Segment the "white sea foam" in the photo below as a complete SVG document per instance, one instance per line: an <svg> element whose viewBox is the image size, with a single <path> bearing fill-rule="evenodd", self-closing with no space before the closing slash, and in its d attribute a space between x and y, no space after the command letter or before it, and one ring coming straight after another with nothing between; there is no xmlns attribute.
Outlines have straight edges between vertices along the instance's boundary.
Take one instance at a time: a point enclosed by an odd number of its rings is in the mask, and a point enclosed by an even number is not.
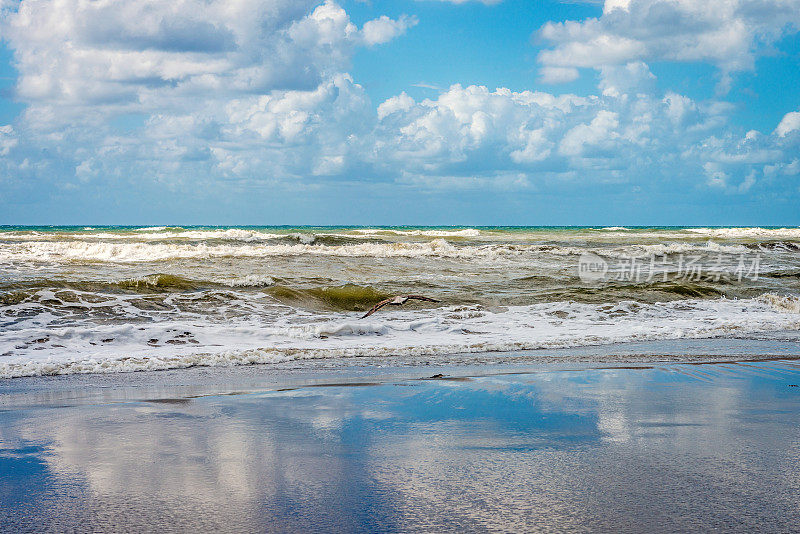
<svg viewBox="0 0 800 534"><path fill-rule="evenodd" d="M454 238L477 237L481 235L480 231L475 229L451 230L405 230L383 229L354 229L350 231L336 232L327 231L279 233L272 231L242 228L195 230L176 227L151 227L136 229L132 231L108 231L91 233L77 232L44 233L35 231L17 231L0 233L0 238L12 239L20 241L31 240L62 240L66 238L76 240L124 240L155 241L178 240L225 240L249 242L257 242L285 238L290 238L309 245L319 236L329 236L356 239L362 239L377 236L403 236L429 238ZM95 228L87 227L83 230L92 230Z"/></svg>
<svg viewBox="0 0 800 534"><path fill-rule="evenodd" d="M582 247L594 241L598 245L605 244L636 245L695 246L700 239L721 241L721 245L731 246L747 242L757 242L761 240L781 240L789 242L800 240L800 228L767 229L763 228L703 228L673 229L643 229L634 231L625 227L607 227L587 233L582 230L569 231L541 229L507 232L495 231L483 232L474 228L429 230L417 229L363 228L333 230L315 229L313 233L305 231L282 233L276 230L243 228L195 229L185 229L177 227L152 227L132 230L62 232L46 232L23 230L0 232L0 247L5 242L157 242L208 242L225 241L258 244L283 239L290 239L302 244L314 244L322 237L337 237L347 239L380 240L390 243L394 241L409 242L410 240L425 241L449 239L462 244L469 244L471 239L479 238L483 243L490 242L530 244L537 243L575 243Z"/></svg>
<svg viewBox="0 0 800 534"><path fill-rule="evenodd" d="M215 278L210 281L231 287L264 287L274 285L275 281L272 277L264 275L257 275L252 274L241 277L233 278Z"/></svg>
<svg viewBox="0 0 800 534"><path fill-rule="evenodd" d="M140 229L134 232L56 233L47 234L38 232L23 231L0 233L0 239L11 239L15 241L62 241L66 240L77 241L88 241L92 240L107 241L140 241L144 242L178 240L196 241L205 240L224 240L250 242L266 241L284 237L294 237L298 239L300 235L307 236L313 240L313 235L307 234L284 234L233 228L235 229L202 230L170 231L154 230L150 231Z"/></svg>
<svg viewBox="0 0 800 534"><path fill-rule="evenodd" d="M442 239L424 243L365 243L335 246L326 246L307 244L243 245L176 244L69 242L34 242L3 244L0 248L0 261L86 261L131 262L154 261L189 258L294 256L302 255L345 256L404 257L441 255L446 256L492 255L493 251L485 248L459 250Z"/></svg>
<svg viewBox="0 0 800 534"><path fill-rule="evenodd" d="M284 308L254 308L254 313L216 322L201 315L176 317L168 311L155 313L140 310L117 295L114 306L131 306L130 314L149 315L151 322L132 321L122 324L76 322L41 313L8 326L0 332L0 377L178 368L200 365L224 366L285 361L290 359L432 355L568 347L636 341L724 336L800 329L800 301L795 297L767 295L751 300L688 300L649 304L627 301L605 304L584 304L568 302L547 303L492 310L475 306L447 307L416 312L387 312L360 321L355 313L314 315ZM85 303L89 306L106 306L110 303ZM42 298L59 298L53 293Z"/></svg>
<svg viewBox="0 0 800 534"><path fill-rule="evenodd" d="M625 256L627 254L638 251L642 256L657 256L673 254L703 253L712 254L744 254L752 251L743 245L729 244L722 244L712 241L702 244L678 243L643 245L630 245L613 249L611 255Z"/></svg>
<svg viewBox="0 0 800 534"><path fill-rule="evenodd" d="M782 295L778 295L767 293L756 298L760 301L768 304L775 309L792 313L800 313L800 298L795 296Z"/></svg>
<svg viewBox="0 0 800 534"><path fill-rule="evenodd" d="M424 242L394 243L361 243L341 245L295 244L228 244L150 243L134 242L116 243L73 241L35 241L0 244L0 262L42 261L51 262L78 261L132 263L194 258L296 256L304 255L317 256L364 257L388 258L393 257L432 257L474 259L487 259L516 258L524 260L543 255L576 256L589 252L609 257L626 258L632 256L645 256L686 253L737 254L749 252L743 245L726 245L713 242L698 244L682 243L642 245L636 244L597 248L534 244L494 244L471 246L460 246L440 238Z"/></svg>
<svg viewBox="0 0 800 534"><path fill-rule="evenodd" d="M481 235L480 230L470 228L458 230L421 230L417 229L411 230L385 229L377 228L371 229L355 229L353 232L366 235L388 235L411 236L438 237L476 237Z"/></svg>
<svg viewBox="0 0 800 534"><path fill-rule="evenodd" d="M296 233L292 233L285 236L287 237L295 239L299 242L303 244L311 244L315 242L316 236L313 234Z"/></svg>
<svg viewBox="0 0 800 534"><path fill-rule="evenodd" d="M210 239L250 242L264 241L283 237L282 235L270 232L264 232L255 230L239 229L202 230L189 230L178 232L163 232L147 236L143 236L132 234L96 234L92 237L110 239L127 238L131 239L160 240L180 239L189 240L212 240Z"/></svg>
<svg viewBox="0 0 800 534"><path fill-rule="evenodd" d="M685 230L686 233L698 234L714 238L735 239L741 238L762 239L795 239L800 238L800 228L779 228L775 229L756 227L742 227L740 228L690 228Z"/></svg>

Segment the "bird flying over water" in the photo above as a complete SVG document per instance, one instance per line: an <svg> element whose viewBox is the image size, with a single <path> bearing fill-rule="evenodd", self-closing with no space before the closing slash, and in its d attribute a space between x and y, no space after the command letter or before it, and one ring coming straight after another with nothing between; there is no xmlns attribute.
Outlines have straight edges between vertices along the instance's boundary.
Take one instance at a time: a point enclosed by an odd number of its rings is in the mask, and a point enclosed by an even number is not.
<svg viewBox="0 0 800 534"><path fill-rule="evenodd" d="M374 306L364 315L360 318L365 318L371 315L386 305L397 305L397 306L405 304L409 300L418 300L438 303L440 301L435 299L419 295L399 295L394 297L388 298L380 302Z"/></svg>

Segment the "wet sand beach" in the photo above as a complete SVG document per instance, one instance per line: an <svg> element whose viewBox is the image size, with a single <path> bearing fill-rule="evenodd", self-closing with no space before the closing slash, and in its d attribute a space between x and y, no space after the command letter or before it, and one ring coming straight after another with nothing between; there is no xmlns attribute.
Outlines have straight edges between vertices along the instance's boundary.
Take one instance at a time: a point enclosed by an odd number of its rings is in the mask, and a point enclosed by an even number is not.
<svg viewBox="0 0 800 534"><path fill-rule="evenodd" d="M0 523L5 531L184 531L200 529L230 532L299 531L659 531L792 531L800 519L800 424L800 361L788 345L741 340L738 351L711 341L674 343L671 351L657 344L572 350L573 358L557 352L529 353L515 363L441 364L363 360L335 367L312 362L290 365L191 369L176 371L24 378L0 381ZM680 353L689 349L707 354L682 364Z"/></svg>

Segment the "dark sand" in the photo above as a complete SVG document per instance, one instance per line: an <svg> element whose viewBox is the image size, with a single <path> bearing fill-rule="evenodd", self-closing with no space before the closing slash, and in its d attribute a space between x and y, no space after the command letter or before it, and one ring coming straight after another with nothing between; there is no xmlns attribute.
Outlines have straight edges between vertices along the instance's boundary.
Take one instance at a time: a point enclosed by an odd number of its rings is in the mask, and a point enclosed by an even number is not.
<svg viewBox="0 0 800 534"><path fill-rule="evenodd" d="M795 343L715 340L539 352L453 363L416 361L296 362L291 365L0 380L0 531L194 531L198 529L231 532L316 531L690 531L701 530L786 532L800 530L800 386L800 347Z"/></svg>

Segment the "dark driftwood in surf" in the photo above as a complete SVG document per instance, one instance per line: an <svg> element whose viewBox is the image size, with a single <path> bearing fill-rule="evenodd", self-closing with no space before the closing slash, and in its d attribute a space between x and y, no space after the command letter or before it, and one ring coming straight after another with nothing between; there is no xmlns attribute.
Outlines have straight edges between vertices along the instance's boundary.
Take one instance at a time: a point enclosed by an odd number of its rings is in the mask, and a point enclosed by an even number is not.
<svg viewBox="0 0 800 534"><path fill-rule="evenodd" d="M400 295L402 296L397 296L386 299L373 306L366 314L361 317L362 319L371 315L386 305L397 305L397 306L405 304L409 300L418 300L439 303L440 301L435 299L419 295Z"/></svg>

